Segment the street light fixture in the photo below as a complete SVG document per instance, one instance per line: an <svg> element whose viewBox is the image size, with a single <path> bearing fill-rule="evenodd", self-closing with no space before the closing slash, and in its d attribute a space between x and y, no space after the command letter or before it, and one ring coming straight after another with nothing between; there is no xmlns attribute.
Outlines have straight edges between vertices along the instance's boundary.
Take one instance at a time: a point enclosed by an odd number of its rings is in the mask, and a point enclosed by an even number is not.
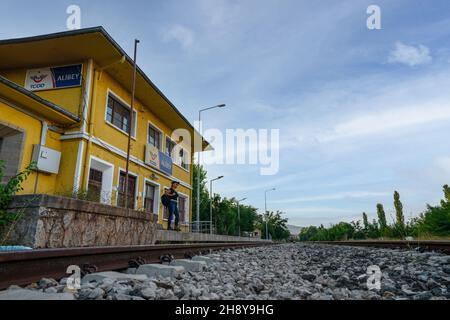
<svg viewBox="0 0 450 320"><path fill-rule="evenodd" d="M240 217L240 202L244 201L248 198L244 198L240 200L236 200L237 204L238 220L238 235L241 236L241 232Z"/></svg>
<svg viewBox="0 0 450 320"><path fill-rule="evenodd" d="M197 191L196 211L197 229L199 229L200 223L200 162L201 148L200 146L200 150L198 153L197 162L198 166L197 173L197 187L196 185ZM223 108L227 105L225 104L220 104L218 105L206 108L199 110L199 115L198 119L199 123L198 126L199 126L198 130L201 137L202 135L201 114L202 112L218 108Z"/></svg>
<svg viewBox="0 0 450 320"><path fill-rule="evenodd" d="M210 180L210 234L213 234L212 223L212 202L213 198L212 185L213 182L221 179L225 177L224 176L220 176L214 179Z"/></svg>
<svg viewBox="0 0 450 320"><path fill-rule="evenodd" d="M267 214L267 193L273 191L277 190L275 189L277 188L271 188L273 189L266 190L265 193L265 214ZM268 229L268 217L266 217L266 240L270 239L269 238Z"/></svg>

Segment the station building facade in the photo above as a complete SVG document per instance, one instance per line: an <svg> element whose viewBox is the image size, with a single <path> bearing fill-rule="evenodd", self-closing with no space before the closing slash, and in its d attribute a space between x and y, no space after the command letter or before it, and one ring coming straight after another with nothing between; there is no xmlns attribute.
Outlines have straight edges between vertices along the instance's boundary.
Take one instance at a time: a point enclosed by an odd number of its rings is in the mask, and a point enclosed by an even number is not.
<svg viewBox="0 0 450 320"><path fill-rule="evenodd" d="M129 129L131 125L131 145L128 188L128 207L157 215L160 224L167 226L167 213L160 202L160 197L172 180L180 181L180 224L186 230L192 219L192 192L193 188L192 155L207 148L208 144L199 136L190 123L138 67L137 71L134 111L132 117L130 105L132 85L133 61L102 27L97 27L40 36L0 41L0 159L6 163L4 181L23 170L32 162L37 164L37 168L24 183L22 194L36 194L77 195L86 199L116 206L125 206L125 171ZM201 141L199 150L194 149L194 141Z"/></svg>

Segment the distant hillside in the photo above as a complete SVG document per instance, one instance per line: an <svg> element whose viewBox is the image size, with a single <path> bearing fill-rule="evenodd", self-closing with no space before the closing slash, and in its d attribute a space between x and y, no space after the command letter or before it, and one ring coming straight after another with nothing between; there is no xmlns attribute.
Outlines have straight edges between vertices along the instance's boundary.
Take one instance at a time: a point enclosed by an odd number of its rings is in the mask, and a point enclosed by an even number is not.
<svg viewBox="0 0 450 320"><path fill-rule="evenodd" d="M303 227L296 226L292 225L287 225L288 229L292 236L293 235L298 235Z"/></svg>

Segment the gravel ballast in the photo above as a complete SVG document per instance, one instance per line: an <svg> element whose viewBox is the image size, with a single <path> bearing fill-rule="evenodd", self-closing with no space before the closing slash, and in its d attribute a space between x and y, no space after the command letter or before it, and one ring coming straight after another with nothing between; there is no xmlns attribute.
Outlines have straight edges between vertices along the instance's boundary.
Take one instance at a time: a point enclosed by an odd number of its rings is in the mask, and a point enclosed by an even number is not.
<svg viewBox="0 0 450 320"><path fill-rule="evenodd" d="M419 252L412 250L398 250L374 248L293 243L220 252L206 256L208 261L200 272L186 272L169 277L155 276L144 280L132 279L104 279L91 282L82 281L81 289L74 293L75 299L138 300L148 299L165 300L216 300L221 299L242 300L292 299L299 300L377 300L381 299L396 300L450 300L450 256L432 252ZM26 288L35 291L49 292L53 294L67 292L64 279L58 283L51 279L45 279ZM380 284L379 288L367 285L376 283L377 276ZM378 274L372 274L369 270L379 270Z"/></svg>

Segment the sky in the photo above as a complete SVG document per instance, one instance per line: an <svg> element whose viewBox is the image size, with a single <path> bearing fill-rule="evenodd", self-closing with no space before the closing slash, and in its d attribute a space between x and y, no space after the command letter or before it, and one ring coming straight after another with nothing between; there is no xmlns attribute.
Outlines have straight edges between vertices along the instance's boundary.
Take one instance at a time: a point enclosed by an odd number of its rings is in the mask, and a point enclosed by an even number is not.
<svg viewBox="0 0 450 320"><path fill-rule="evenodd" d="M383 203L389 219L394 215L392 193L399 190L407 218L425 210L427 204L437 204L442 197L442 186L450 181L450 2L446 0L400 0L392 1L370 0L322 0L312 1L290 0L235 0L94 1L50 1L2 0L0 14L0 39L20 37L57 32L66 30L66 8L73 3L81 7L81 27L103 26L132 57L133 38L141 40L137 62L143 70L188 119L195 121L200 108L226 102L227 108L208 111L203 114L203 130L214 129L256 129L279 130L279 143L267 147L269 152L279 156L279 170L273 175L261 175L261 164L211 164L206 166L210 179L224 174L223 179L214 183L214 191L228 197L247 198L246 203L264 211L264 190L277 188L268 194L267 209L283 211L290 224L301 226L328 224L359 219L364 211L371 219L376 217L376 203ZM381 30L368 30L366 22L368 5L377 4L381 10Z"/></svg>

